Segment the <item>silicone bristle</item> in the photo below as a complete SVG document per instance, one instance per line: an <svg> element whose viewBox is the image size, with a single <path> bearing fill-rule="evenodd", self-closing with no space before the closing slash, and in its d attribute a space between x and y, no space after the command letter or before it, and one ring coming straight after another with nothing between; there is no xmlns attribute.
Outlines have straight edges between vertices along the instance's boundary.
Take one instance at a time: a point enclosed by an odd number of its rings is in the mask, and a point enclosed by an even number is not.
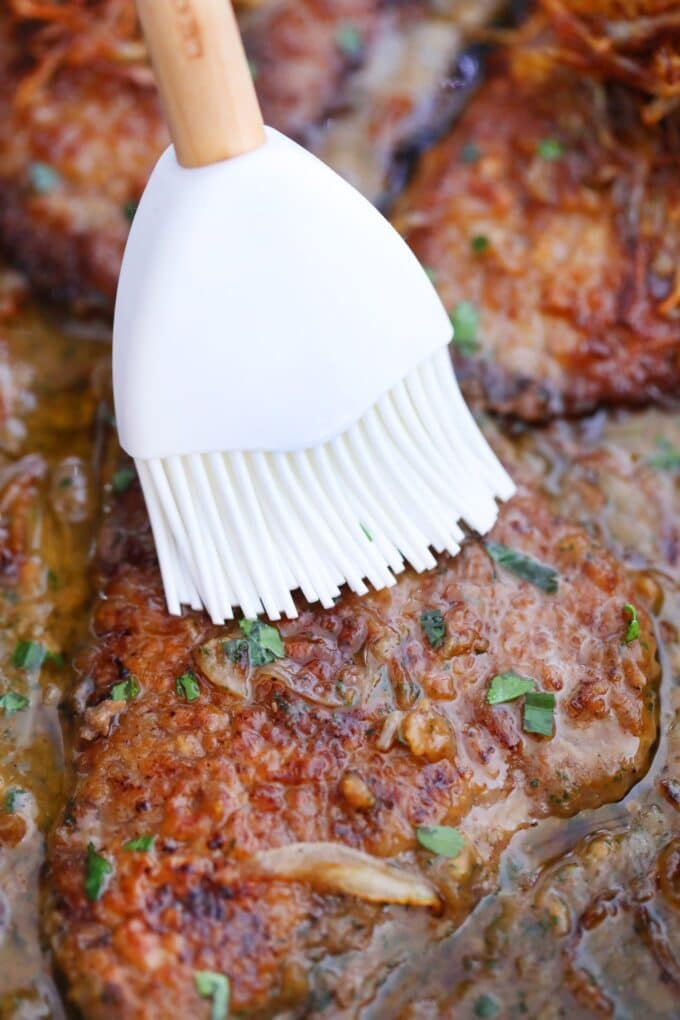
<svg viewBox="0 0 680 1020"><path fill-rule="evenodd" d="M179 614L182 605L206 608L215 624L232 618L237 607L250 619L264 612L273 620L298 615L291 593L299 589L308 602L330 607L344 584L359 594L393 584L406 559L419 572L435 565L431 549L457 554L463 536L462 523L483 534L492 527L498 512L497 499L509 499L515 486L485 441L461 396L445 348L422 364L374 405L349 431L318 447L296 452L230 452L136 461L156 544L169 612Z"/></svg>

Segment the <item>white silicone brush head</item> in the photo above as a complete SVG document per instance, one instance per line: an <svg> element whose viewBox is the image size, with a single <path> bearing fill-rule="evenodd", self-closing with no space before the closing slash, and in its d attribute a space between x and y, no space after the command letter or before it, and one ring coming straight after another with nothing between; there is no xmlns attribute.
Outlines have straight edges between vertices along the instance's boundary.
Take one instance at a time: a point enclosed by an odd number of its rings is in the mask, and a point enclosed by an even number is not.
<svg viewBox="0 0 680 1020"><path fill-rule="evenodd" d="M156 166L136 214L122 267L114 326L114 395L121 444L135 459L150 514L169 610L178 614L183 604L206 608L216 623L232 616L237 606L250 618L264 611L271 619L297 615L291 593L299 588L308 601L330 606L344 583L358 593L392 584L407 560L418 571L435 565L431 549L458 552L463 522L482 534L492 526L497 514L496 498L509 498L515 487L486 444L459 393L447 351L452 329L447 315L422 267L387 221L349 185L298 145L268 128L266 144L244 156L198 169L182 169L169 148Z"/></svg>
<svg viewBox="0 0 680 1020"><path fill-rule="evenodd" d="M436 565L431 549L457 554L463 535L460 520L482 534L492 527L498 512L496 498L509 499L515 488L481 435L458 390L446 349L440 349L371 407L355 425L328 442L297 452L216 453L136 460L151 519L169 610L178 614L182 605L205 606L216 624L232 617L235 606L251 619L264 611L272 619L298 615L291 593L299 588L307 601L330 607L345 582L357 594L389 586L408 561L418 572Z"/></svg>
<svg viewBox="0 0 680 1020"><path fill-rule="evenodd" d="M361 195L313 155L269 128L266 144L242 156L194 170L180 167L170 147L156 164L135 216L122 265L115 311L113 361L116 413L121 443L132 456L144 458L217 450L302 449L342 432L398 380L451 338L451 325L435 291L411 251L387 221Z"/></svg>

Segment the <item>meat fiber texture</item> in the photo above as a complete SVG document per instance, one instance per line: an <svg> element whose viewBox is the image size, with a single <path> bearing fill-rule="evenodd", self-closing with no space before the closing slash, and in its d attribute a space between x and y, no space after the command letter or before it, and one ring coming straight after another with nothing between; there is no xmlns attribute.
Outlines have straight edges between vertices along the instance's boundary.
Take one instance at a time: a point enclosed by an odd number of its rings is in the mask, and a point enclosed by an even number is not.
<svg viewBox="0 0 680 1020"><path fill-rule="evenodd" d="M444 556L429 574L405 573L393 589L359 598L345 594L330 613L303 607L299 619L280 625L284 657L253 669L245 652L225 657L221 641L244 638L236 624L216 629L203 615L167 616L140 493L134 486L115 501L101 537L100 559L102 595L93 612L94 644L78 664L83 681L75 700L80 727L72 795L50 843L46 927L71 1001L91 1020L209 1015L195 988L194 972L206 969L229 976L234 1010L272 1015L279 1010L331 1000L355 1016L385 957L385 931L426 946L457 926L483 894L496 887L498 855L514 832L547 815L564 816L619 798L645 771L655 736L656 645L646 613L639 608L640 635L629 641L627 604L637 600L632 577L581 527L556 518L539 492L526 489L504 509L490 538L558 571L558 591L547 592L494 563L482 541L471 539L454 561ZM523 730L521 699L492 707L486 697L492 676L510 670L532 679L556 698L554 735L541 737ZM464 842L454 857L433 854L418 843L416 826L455 825ZM87 844L110 865L96 900L86 896ZM315 855L312 868L290 875L273 851L293 845ZM385 865L390 875L421 891L399 906L385 887ZM438 609L447 633L433 646L423 627L421 613ZM351 983L332 962L360 948ZM111 697L113 685L133 678L139 692L129 700ZM187 702L176 681L191 672L198 685L199 696ZM367 855L339 876L337 850ZM124 845L141 836L156 837L152 847L141 853ZM364 890L357 896L347 892L348 873Z"/></svg>

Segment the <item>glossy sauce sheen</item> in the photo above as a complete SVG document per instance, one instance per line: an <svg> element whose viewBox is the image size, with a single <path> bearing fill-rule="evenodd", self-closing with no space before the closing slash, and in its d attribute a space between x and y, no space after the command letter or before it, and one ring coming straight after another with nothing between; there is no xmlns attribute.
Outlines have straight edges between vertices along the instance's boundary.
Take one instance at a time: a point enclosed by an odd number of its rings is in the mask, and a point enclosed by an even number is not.
<svg viewBox="0 0 680 1020"><path fill-rule="evenodd" d="M404 227L450 304L463 297L482 304L481 357L467 362L468 392L483 406L535 421L610 401L668 398L668 408L502 434L486 422L493 442L522 485L522 495L503 514L494 537L557 568L560 591L549 596L494 566L477 541L427 576L406 575L390 593L341 600L330 614L309 611L281 629L287 657L255 671L207 658L199 649L239 631L166 616L140 496L113 441L106 401L107 352L83 327L59 329L34 309L10 316L21 287L11 273L0 281L2 357L0 361L0 562L2 687L28 694L31 708L0 718L0 1016L24 1020L67 1013L51 979L48 937L61 970L62 986L87 1017L209 1016L210 1005L194 992L195 968L222 970L231 978L234 1007L261 1017L398 1020L497 1016L523 1018L672 1017L680 995L680 701L680 421L671 403L678 379L676 180L677 132L641 129L630 92L531 82L519 66L517 102L498 78L487 85L451 137L430 154L406 198ZM122 19L112 26L64 22L65 62L47 82L54 129L34 121L30 101L11 124L3 154L2 235L37 286L106 306L127 226L124 210L165 138L126 0L105 6ZM260 5L245 17L262 91L318 150L379 195L392 148L433 115L431 77L411 83L405 104L394 100L393 45L406 38L416 66L432 53L435 78L449 51L438 33L449 15L419 18L420 7L318 2ZM337 843L391 862L432 894L434 907L382 905L330 891L323 864L304 881L274 881L255 869L260 850L309 840ZM524 733L520 703L489 707L484 696L492 673L515 668L556 694L556 735L549 740ZM416 843L415 825L456 824L466 843L456 858L437 858ZM10 665L17 639L35 639L68 661L28 672ZM85 898L85 848L91 839L114 867L98 902ZM27 72L4 22L0 42L5 96ZM432 649L419 622L421 610L439 608L448 624L445 643ZM348 16L359 23L364 55L338 54L337 29ZM41 195L28 172L36 159L52 162L63 180ZM111 690L134 674L142 690L132 702L112 701ZM175 679L188 669L196 675L200 698L182 700ZM642 637L626 645L626 601L639 610ZM42 920L37 883L48 831L50 848ZM539 142L558 137L565 154L554 161L537 155ZM346 109L324 130L329 100L340 87ZM284 59L294 71L291 95L282 94L276 70ZM153 850L131 853L124 842L154 834ZM459 155L471 140L480 150L474 171ZM73 146L59 128L67 117L79 128ZM376 120L365 112L384 83ZM486 236L484 252L471 250L472 236ZM112 164L112 138L126 173Z"/></svg>
<svg viewBox="0 0 680 1020"><path fill-rule="evenodd" d="M30 698L28 709L0 717L0 1017L62 1016L39 926L39 870L43 860L45 832L63 805L68 788L60 704L72 683L69 654L87 634L87 612L91 591L87 567L101 499L103 437L109 426L105 402L109 346L60 329L32 310L0 322L0 614L1 693L11 690ZM30 670L14 667L10 661L18 640L35 640L51 651L65 654L65 666L51 662ZM0 275L3 312L11 313L17 281L12 274Z"/></svg>
<svg viewBox="0 0 680 1020"><path fill-rule="evenodd" d="M238 637L236 627L214 629L201 616L167 617L139 494L131 489L119 500L105 526L102 561L106 598L95 608L96 647L78 666L87 679L79 698L82 714L74 790L67 815L54 834L49 873L48 932L75 1001L90 1018L164 1016L178 1002L188 1015L199 1009L192 971L210 968L230 975L234 1008L277 1010L287 1003L299 1009L320 995L319 974L311 965L324 945L327 968L322 985L343 1003L346 975L331 979L331 958L362 948L377 954L360 978L373 980L386 964L376 941L386 923L407 938L413 927L431 945L453 929L496 882L498 855L514 832L548 815L564 816L620 797L646 769L656 730L656 643L641 607L641 638L626 645L623 605L638 600L632 581L581 526L558 521L537 491L524 490L504 511L491 537L559 571L559 592L550 594L495 567L482 545L471 541L454 561L441 557L438 569L421 576L406 573L393 590L358 599L345 595L331 612L308 610L281 628L286 654L279 662L253 670L226 663L232 693L217 686L202 649L210 639ZM433 886L440 910L377 906L328 894L322 874L310 883L261 880L250 864L259 851L302 841L339 843L391 861ZM485 696L491 677L510 668L535 678L540 689L556 693L555 735L548 740L523 733L519 703L490 707ZM456 824L466 838L465 851L450 862L417 848L416 825ZM85 849L91 839L114 869L100 901L89 903L84 893ZM449 634L438 649L431 648L419 620L423 609L440 609ZM134 675L142 692L130 703L111 701L112 685ZM198 677L201 696L189 704L176 691L176 678L190 670ZM157 835L149 854L131 854L123 844L144 834Z"/></svg>
<svg viewBox="0 0 680 1020"><path fill-rule="evenodd" d="M669 953L677 923L678 758L674 758L672 680L680 664L678 651L678 474L649 465L661 440L680 448L677 415L653 411L609 421L605 416L512 440L496 434L493 442L527 482L535 478L552 504L583 521L625 561L632 571L629 581L601 554L588 561L588 542L579 526L553 526L546 506L529 511L525 501L512 510L496 537L553 563L565 574L568 598L545 628L556 656L554 676L573 692L575 648L597 646L622 667L640 657L651 679L656 673L641 649L622 649L620 603L629 599L654 611L661 640L661 715L621 677L604 696L619 703L617 722L577 698L581 720L558 694L558 736L615 725L622 741L605 749L614 757L600 769L587 742L584 760L567 774L550 759L551 743L522 735L517 707L482 705L488 674L513 663L544 682L546 646L539 630L551 598L505 574L493 585L493 566L476 544L440 573L403 580L395 593L348 601L328 616L309 613L282 628L290 658L252 677L254 702L250 707L213 687L199 671L191 651L216 632L199 619L169 620L164 612L139 497L134 489L116 496L102 534L98 561L110 597L97 611L98 648L79 659L79 675L94 675L96 687L81 686L75 709L83 716L78 805L70 807L54 847L62 864L57 887L79 905L70 920L84 946L141 897L116 944L132 974L151 959L146 923L163 915L166 937L183 915L194 952L234 902L214 895L215 865L220 887L235 882L243 927L229 925L235 939L248 937L249 917L265 913L273 895L267 953L239 948L232 967L236 995L266 995L271 985L298 1005L294 1015L446 1016L455 1004L470 1013L484 994L519 1016L522 1002L553 1015L609 1015L592 1002L627 1000L626 977L599 938L616 920L641 971L638 1000L661 1018L674 988ZM3 789L20 785L32 792L29 810L36 822L20 833L13 816L3 816L5 857L11 864L2 881L10 907L2 946L3 1002L8 1017L23 998L59 1017L61 1008L47 977L41 977L36 908L42 837L61 798L62 751L54 737L48 752L41 721L55 709L40 708L23 746L4 751ZM7 328L7 378L13 380L4 418L7 462L40 447L52 472L76 455L95 470L96 491L102 446L97 443L98 363L107 353L97 344L76 344L87 367L78 358L58 414L49 403L49 421L65 423L48 438L34 412L34 394L41 393L44 407L56 381L55 349L65 365L73 345L31 311ZM405 868L433 880L446 902L443 917L420 908L378 907L292 885L239 884L243 859L259 843L331 837L374 853L396 854ZM42 578L28 603L49 626L35 629L23 601L4 645L10 657L15 634L43 639L51 649L77 646L85 592L81 586L85 547L95 527L92 508L78 526L81 542L33 545L30 570L18 553L29 545L16 522L6 590L17 589L21 576ZM176 888L179 847L148 863L122 858L103 929L87 920L110 902L106 897L94 908L83 897L83 837L101 834L102 783L118 786L103 815L118 864L117 839L153 830L171 846L188 846L191 865ZM475 856L435 863L413 840L413 824L449 819L469 835ZM441 741L436 729L407 729L388 753L375 750L376 733L365 735L389 710L415 718L429 711L450 722ZM95 705L127 667L140 674L144 694L113 716ZM417 617L421 605L441 605L456 639L437 652L424 640ZM81 578L64 615L45 585L48 563ZM659 717L661 740L650 773L624 802L566 817L577 808L617 800L643 771ZM202 699L182 705L174 691L174 675L188 666L197 670ZM500 869L501 891L485 900L498 884L497 854L518 826L554 814L511 842ZM361 812L362 785L340 782L348 771L364 779L380 806ZM55 487L38 486L31 505L49 517ZM68 672L44 666L42 690L68 685ZM71 959L76 994L91 996L90 971L78 978L80 955ZM526 636L505 619L509 606L530 622ZM182 969L175 991L199 1008ZM549 976L544 985L530 976L538 964ZM237 725L238 754L224 738ZM525 745L543 748L543 758L527 755ZM630 770L617 775L614 758Z"/></svg>

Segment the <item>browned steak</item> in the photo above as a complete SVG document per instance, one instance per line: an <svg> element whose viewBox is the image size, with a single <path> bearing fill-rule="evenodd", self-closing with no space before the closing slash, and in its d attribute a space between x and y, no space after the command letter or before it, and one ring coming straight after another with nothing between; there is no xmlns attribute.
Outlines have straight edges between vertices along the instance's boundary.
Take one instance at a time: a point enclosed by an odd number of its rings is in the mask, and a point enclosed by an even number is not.
<svg viewBox="0 0 680 1020"><path fill-rule="evenodd" d="M680 530L680 415L653 409L554 423L549 428L524 430L512 443L503 441L504 454L532 467L537 482L550 492L550 498L568 518L582 520L635 572L638 595L654 612L663 672L659 716L659 739L648 774L624 799L567 820L551 819L518 835L504 853L502 888L479 905L467 922L436 944L411 945L409 953L392 948L390 978L361 1018L400 1020L494 1016L584 1020L617 1015L663 1020L675 1015L680 987L680 884Z"/></svg>
<svg viewBox="0 0 680 1020"><path fill-rule="evenodd" d="M680 62L680 20L666 2L625 5L620 22L606 21L606 4L590 5L543 0L552 21L539 14L499 59L497 70L448 137L425 157L396 219L420 259L429 267L445 302L453 310L460 301L472 302L459 365L470 395L480 396L488 408L533 420L587 411L601 404L639 404L677 395L680 390L680 157L679 86L651 76L648 65L668 72ZM587 59L597 49L601 59Z"/></svg>
<svg viewBox="0 0 680 1020"><path fill-rule="evenodd" d="M540 494L526 490L504 509L491 539L558 571L558 591L550 593L495 564L482 542L470 540L456 560L442 557L436 570L422 576L407 573L390 592L341 599L331 612L304 608L299 619L281 626L285 657L252 669L244 647L222 641L244 639L236 625L217 629L196 613L177 619L167 617L139 492L133 489L117 500L101 541L103 597L94 611L95 646L81 663L80 736L74 794L52 840L46 926L71 999L91 1020L208 1015L209 1007L197 994L193 974L204 969L229 976L235 1011L259 1009L267 1016L286 1005L314 1009L325 999L352 1016L381 981L389 945L426 947L453 930L483 893L494 887L497 857L514 831L545 815L564 816L621 796L645 769L655 733L656 647L647 616L640 610L640 637L631 638L625 604L636 601L631 579L581 527L555 519ZM485 701L491 678L512 669L556 699L554 736L526 733L520 700L492 706ZM463 841L455 857L436 855L418 844L416 826L455 825ZM176 680L190 672L199 695L189 702ZM446 627L443 637L422 624L425 610ZM147 850L126 849L129 840L155 837Z"/></svg>
<svg viewBox="0 0 680 1020"><path fill-rule="evenodd" d="M133 211L148 176L167 139L143 43L138 34L133 0L70 0L57 4L11 0L0 10L0 242L37 287L55 297L90 306L111 308L122 250ZM375 199L385 190L393 150L437 116L436 98L446 89L447 73L467 31L478 26L498 8L499 0L467 0L439 13L424 0L406 5L377 0L269 0L241 9L240 16L265 120L312 147Z"/></svg>

